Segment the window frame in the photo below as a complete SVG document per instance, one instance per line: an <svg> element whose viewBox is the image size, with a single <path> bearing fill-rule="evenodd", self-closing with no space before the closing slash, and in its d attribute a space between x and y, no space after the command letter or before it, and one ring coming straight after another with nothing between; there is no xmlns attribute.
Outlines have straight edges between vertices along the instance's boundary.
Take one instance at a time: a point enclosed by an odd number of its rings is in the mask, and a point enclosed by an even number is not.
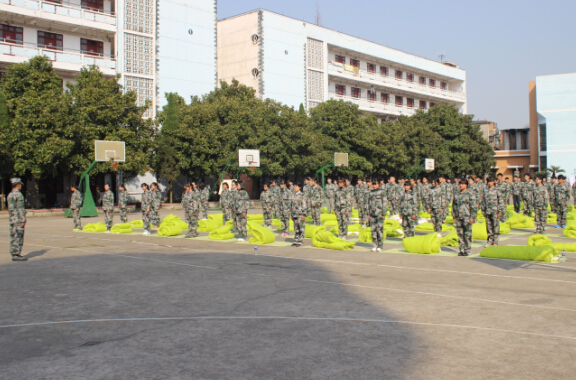
<svg viewBox="0 0 576 380"><path fill-rule="evenodd" d="M435 79L431 79L431 77L428 82L428 86L431 87L435 88L436 87L436 83Z"/></svg>
<svg viewBox="0 0 576 380"><path fill-rule="evenodd" d="M23 28L10 25L6 24L0 24L0 41L14 44L19 45L23 45ZM15 37L14 39L5 37L5 33L9 33ZM17 38L20 37L20 39Z"/></svg>
<svg viewBox="0 0 576 380"><path fill-rule="evenodd" d="M406 81L409 82L414 82L414 74L410 73L406 73Z"/></svg>
<svg viewBox="0 0 576 380"><path fill-rule="evenodd" d="M427 83L427 78L423 76L420 76L419 79L419 84L426 85Z"/></svg>
<svg viewBox="0 0 576 380"><path fill-rule="evenodd" d="M400 80L404 79L403 78L403 72L399 70L395 70L395 79Z"/></svg>
<svg viewBox="0 0 576 380"><path fill-rule="evenodd" d="M380 75L387 77L389 76L389 71L388 67L384 66L380 66Z"/></svg>
<svg viewBox="0 0 576 380"><path fill-rule="evenodd" d="M335 62L343 64L347 63L346 62L346 57L342 55L336 54L335 55Z"/></svg>
<svg viewBox="0 0 576 380"><path fill-rule="evenodd" d="M447 90L447 83L445 82L440 82L440 88L443 90Z"/></svg>
<svg viewBox="0 0 576 380"><path fill-rule="evenodd" d="M93 40L88 39L84 38L81 38L81 50L82 54L86 54L86 55L102 57L104 54L104 45L103 41ZM97 50L101 49L101 51L95 51L97 52L89 51L87 48L90 42L91 43L92 43L95 42L97 47ZM83 48L86 47L86 49Z"/></svg>
<svg viewBox="0 0 576 380"><path fill-rule="evenodd" d="M361 88L357 87L351 87L351 97L355 99L361 99L361 94L362 92Z"/></svg>
<svg viewBox="0 0 576 380"><path fill-rule="evenodd" d="M381 102L385 104L389 104L389 94L387 93L381 93Z"/></svg>
<svg viewBox="0 0 576 380"><path fill-rule="evenodd" d="M40 48L59 51L63 51L63 35L58 33L48 32L41 30L37 30L37 43ZM46 44L46 39L56 41L56 46ZM57 46L59 42L62 46ZM40 42L42 38L43 42Z"/></svg>
<svg viewBox="0 0 576 380"><path fill-rule="evenodd" d="M426 110L426 101L424 100L420 100L419 103L419 109L424 110Z"/></svg>
<svg viewBox="0 0 576 380"><path fill-rule="evenodd" d="M406 98L406 104L408 108L414 108L414 98Z"/></svg>
<svg viewBox="0 0 576 380"><path fill-rule="evenodd" d="M360 68L360 60L352 58L350 58L349 61L350 61L350 65L357 68Z"/></svg>
<svg viewBox="0 0 576 380"><path fill-rule="evenodd" d="M346 87L345 85L337 84L336 83L335 88L336 94L340 96L346 96Z"/></svg>
<svg viewBox="0 0 576 380"><path fill-rule="evenodd" d="M404 104L403 97L398 95L395 95L395 105L398 107L402 107Z"/></svg>
<svg viewBox="0 0 576 380"><path fill-rule="evenodd" d="M376 65L371 63L367 63L367 71L368 73L372 73L375 74L376 72L376 67L377 67Z"/></svg>
<svg viewBox="0 0 576 380"><path fill-rule="evenodd" d="M370 102L376 102L376 91L368 90L367 91L367 100Z"/></svg>

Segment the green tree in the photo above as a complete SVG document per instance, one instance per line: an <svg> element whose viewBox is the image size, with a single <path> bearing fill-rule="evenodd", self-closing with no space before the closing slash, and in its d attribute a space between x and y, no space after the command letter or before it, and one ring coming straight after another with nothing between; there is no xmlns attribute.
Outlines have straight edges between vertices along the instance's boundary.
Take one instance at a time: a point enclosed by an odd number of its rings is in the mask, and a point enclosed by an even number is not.
<svg viewBox="0 0 576 380"><path fill-rule="evenodd" d="M24 177L31 175L37 178L45 176L56 176L62 166L66 164L74 143L68 138L71 105L68 97L64 96L61 85L61 78L55 73L51 63L47 58L38 56L27 62L12 65L8 68L7 73L2 83L2 88L7 99L8 113L11 121L5 129L3 139L9 147L14 163L14 173Z"/></svg>
<svg viewBox="0 0 576 380"><path fill-rule="evenodd" d="M66 163L65 171L80 174L90 165L94 158L94 140L124 141L126 145L126 163L120 163L119 168L129 174L144 174L152 164L151 159L154 146L153 138L156 130L152 120L143 119L143 114L151 104L147 102L145 106L139 107L136 103L136 94L131 91L124 93L117 78L106 78L95 65L88 68L83 68L76 78L76 83L68 85L69 91L67 95L72 103L71 111L72 121L67 124L66 132L72 147ZM105 173L114 171L108 163L100 163L94 167L93 173Z"/></svg>
<svg viewBox="0 0 576 380"><path fill-rule="evenodd" d="M5 205L4 201L5 197L4 180L10 177L13 171L13 166L14 164L10 152L10 147L9 147L7 134L9 131L11 120L8 110L7 101L5 96L2 90L0 90L0 161L3 165L0 165L0 210L4 209Z"/></svg>
<svg viewBox="0 0 576 380"><path fill-rule="evenodd" d="M565 170L560 168L559 166L550 166L550 167L543 170L551 173L553 177L556 177L556 173L565 173Z"/></svg>
<svg viewBox="0 0 576 380"><path fill-rule="evenodd" d="M298 111L300 115L306 115L306 112L303 104L301 103L300 102L299 110L300 111Z"/></svg>

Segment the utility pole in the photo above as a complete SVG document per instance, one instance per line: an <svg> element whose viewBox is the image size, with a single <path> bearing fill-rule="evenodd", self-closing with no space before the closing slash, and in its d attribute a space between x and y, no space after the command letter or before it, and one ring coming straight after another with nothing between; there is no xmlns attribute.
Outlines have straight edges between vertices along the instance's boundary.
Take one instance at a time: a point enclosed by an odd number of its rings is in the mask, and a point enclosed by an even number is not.
<svg viewBox="0 0 576 380"><path fill-rule="evenodd" d="M320 3L316 2L316 25L321 26L321 17L319 8L319 4Z"/></svg>

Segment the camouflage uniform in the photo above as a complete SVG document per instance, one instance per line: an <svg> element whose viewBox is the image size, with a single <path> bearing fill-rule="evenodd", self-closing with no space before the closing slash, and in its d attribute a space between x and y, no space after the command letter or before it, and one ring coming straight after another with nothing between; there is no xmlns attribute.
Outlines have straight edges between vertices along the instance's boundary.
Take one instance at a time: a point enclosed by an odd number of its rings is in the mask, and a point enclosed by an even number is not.
<svg viewBox="0 0 576 380"><path fill-rule="evenodd" d="M505 223L506 219L506 211L507 200L509 197L509 184L505 182L495 183L495 188L499 193L502 200L501 207L497 210L500 215L500 221Z"/></svg>
<svg viewBox="0 0 576 380"><path fill-rule="evenodd" d="M570 199L570 188L568 183L564 182L563 184L557 183L555 186L555 197L557 216L558 224L562 227L566 225L567 223L568 203Z"/></svg>
<svg viewBox="0 0 576 380"><path fill-rule="evenodd" d="M404 191L404 192L400 201L400 215L402 219L402 226L404 230L405 237L411 237L415 235L415 228L417 221L419 211L417 203L417 199L414 195L413 191L412 190L408 191Z"/></svg>
<svg viewBox="0 0 576 380"><path fill-rule="evenodd" d="M274 205L273 208L274 214L274 218L280 219L281 209L281 203L280 190L281 190L279 186L275 186L271 185L270 190L272 194L273 198Z"/></svg>
<svg viewBox="0 0 576 380"><path fill-rule="evenodd" d="M222 211L224 224L229 220L231 219L231 215L229 205L230 190L226 189L223 189L220 195L220 207Z"/></svg>
<svg viewBox="0 0 576 380"><path fill-rule="evenodd" d="M431 216L431 221L433 225L435 232L441 233L442 229L444 210L446 209L444 197L444 193L439 186L433 188L429 191L429 195L427 203L428 207L428 211Z"/></svg>
<svg viewBox="0 0 576 380"><path fill-rule="evenodd" d="M471 254L472 230L472 225L469 221L476 222L477 210L476 206L477 202L473 191L466 189L466 191L457 193L454 196L452 209L452 213L459 241L459 254L465 256Z"/></svg>
<svg viewBox="0 0 576 380"><path fill-rule="evenodd" d="M70 207L72 210L74 221L74 229L81 229L80 210L82 206L83 199L83 195L82 194L79 190L75 190L72 194L70 205Z"/></svg>
<svg viewBox="0 0 576 380"><path fill-rule="evenodd" d="M301 217L306 215L307 202L302 192L298 191L293 193L291 197L291 213L292 219L294 223L295 241L298 243L302 243L304 239L305 222L301 220ZM315 191L314 189L311 191Z"/></svg>
<svg viewBox="0 0 576 380"><path fill-rule="evenodd" d="M270 189L261 193L260 201L263 211L264 220L264 224L267 228L272 226L272 222L274 206L275 200L274 202L274 197Z"/></svg>
<svg viewBox="0 0 576 380"><path fill-rule="evenodd" d="M150 229L150 211L148 210L149 206L151 209L151 201L150 197L151 193L148 189L142 193L141 204L141 215L145 231L149 231Z"/></svg>
<svg viewBox="0 0 576 380"><path fill-rule="evenodd" d="M552 212L557 214L557 206L556 202L555 197L556 186L557 182L554 183L550 182L546 182L545 186L548 192L549 204L550 202L551 210Z"/></svg>
<svg viewBox="0 0 576 380"><path fill-rule="evenodd" d="M125 190L121 190L123 191L119 191L119 196L118 205L120 209L120 214L121 222L123 223L127 223L128 221L128 216L127 218L128 211L127 207L128 197L128 192Z"/></svg>
<svg viewBox="0 0 576 380"><path fill-rule="evenodd" d="M112 227L113 223L114 201L114 196L113 191L109 190L104 193L102 200L103 204L103 209L105 216L105 223L109 231Z"/></svg>
<svg viewBox="0 0 576 380"><path fill-rule="evenodd" d="M201 214L201 219L206 220L207 218L207 212L209 203L210 189L210 188L207 184L206 187L202 190L201 195L202 193Z"/></svg>
<svg viewBox="0 0 576 380"><path fill-rule="evenodd" d="M403 190L402 186L396 183L388 183L386 186L386 190L388 198L388 201L390 209L390 215L399 215L399 204L401 193Z"/></svg>
<svg viewBox="0 0 576 380"><path fill-rule="evenodd" d="M368 214L370 219L370 223L372 235L373 247L383 249L384 231L384 224L388 206L388 201L385 195L385 192L380 189L372 190L368 194Z"/></svg>
<svg viewBox="0 0 576 380"><path fill-rule="evenodd" d="M153 225L157 227L159 227L161 222L159 212L162 200L162 196L161 191L157 188L156 190L152 191L151 192L151 199L152 197L151 204L151 209L150 213L151 215L150 217Z"/></svg>
<svg viewBox="0 0 576 380"><path fill-rule="evenodd" d="M190 191L191 195L189 201L189 220L188 225L189 223L188 231L186 237L192 238L198 236L197 230L198 228L198 223L201 211L201 205L203 198L203 196L200 191Z"/></svg>
<svg viewBox="0 0 576 380"><path fill-rule="evenodd" d="M10 253L13 257L22 255L21 254L24 238L25 227L21 225L26 223L26 213L24 203L24 198L22 194L19 190L12 190L7 199L9 214L10 240Z"/></svg>
<svg viewBox="0 0 576 380"><path fill-rule="evenodd" d="M348 230L349 219L350 213L347 218L346 214L350 206L349 203L350 201L349 194L345 188L338 187L338 189L335 193L335 212L337 220L339 231L339 238L346 237Z"/></svg>
<svg viewBox="0 0 576 380"><path fill-rule="evenodd" d="M521 197L523 190L522 191L523 185L524 184L520 181L512 183L512 192L514 200L514 209L516 213L520 213L520 204L522 197Z"/></svg>
<svg viewBox="0 0 576 380"><path fill-rule="evenodd" d="M286 186L284 189L280 188L279 195L279 218L281 222L281 233L288 234L290 225L289 223L290 217L290 212L292 205L292 198L293 194Z"/></svg>
<svg viewBox="0 0 576 380"><path fill-rule="evenodd" d="M351 218L352 214L352 208L355 207L357 208L357 204L355 202L354 192L354 188L351 184L347 184L344 188L346 192L348 201L348 206L347 210L349 214L349 218Z"/></svg>
<svg viewBox="0 0 576 380"><path fill-rule="evenodd" d="M233 222L233 229L230 230L234 232L238 231L237 220L235 216L236 216L236 199L238 192L239 191L235 188L234 188L230 191L229 196L229 205L231 218Z"/></svg>
<svg viewBox="0 0 576 380"><path fill-rule="evenodd" d="M235 198L235 211L236 209L235 217L238 231L240 238L247 238L247 217L248 211L250 204L250 199L248 193L244 190L239 190Z"/></svg>
<svg viewBox="0 0 576 380"><path fill-rule="evenodd" d="M572 196L575 201L576 204L576 181L572 186Z"/></svg>
<svg viewBox="0 0 576 380"><path fill-rule="evenodd" d="M524 183L523 182L522 191L522 195L524 206L524 214L530 216L531 216L533 209L533 198L534 186L534 182L529 181Z"/></svg>
<svg viewBox="0 0 576 380"><path fill-rule="evenodd" d="M364 226L366 223L366 217L368 214L368 208L369 196L370 196L367 184L363 183L362 185L356 185L355 190L356 201L359 213L360 224Z"/></svg>
<svg viewBox="0 0 576 380"><path fill-rule="evenodd" d="M429 203L430 197L430 192L432 189L432 185L428 183L425 184L423 183L419 185L420 197L420 199L422 203L422 207L425 211L430 209Z"/></svg>
<svg viewBox="0 0 576 380"><path fill-rule="evenodd" d="M312 186L310 191L309 198L307 201L309 205L309 210L306 212L310 213L313 219L313 225L321 225L320 217L321 213L322 199L322 190L320 186ZM296 194L295 192L292 194Z"/></svg>
<svg viewBox="0 0 576 380"><path fill-rule="evenodd" d="M534 196L533 200L535 216L535 224L537 233L542 233L544 232L547 219L548 193L547 188L543 185L537 185L534 192Z"/></svg>
<svg viewBox="0 0 576 380"><path fill-rule="evenodd" d="M490 246L498 243L500 231L500 222L498 216L498 214L502 212L503 204L504 204L503 199L499 190L495 188L491 189L488 187L483 191L482 204L482 210L485 216L485 223L488 237L487 242Z"/></svg>
<svg viewBox="0 0 576 380"><path fill-rule="evenodd" d="M446 182L439 186L441 190L441 196L443 203L444 201L443 208L443 212L441 215L441 222L443 223L448 215L448 207L451 202L452 202L454 194L455 194L454 189L451 185Z"/></svg>
<svg viewBox="0 0 576 380"><path fill-rule="evenodd" d="M334 194L337 189L337 185L334 184L334 183L330 183L325 185L325 194L328 204L328 213L331 213L334 208Z"/></svg>

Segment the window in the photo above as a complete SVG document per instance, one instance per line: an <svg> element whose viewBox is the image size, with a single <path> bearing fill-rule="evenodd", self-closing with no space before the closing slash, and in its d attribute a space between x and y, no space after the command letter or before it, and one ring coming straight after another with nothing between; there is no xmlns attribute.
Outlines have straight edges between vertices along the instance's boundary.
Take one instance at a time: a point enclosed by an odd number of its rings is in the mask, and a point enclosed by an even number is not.
<svg viewBox="0 0 576 380"><path fill-rule="evenodd" d="M62 50L63 46L63 37L61 34L57 34L48 32L38 31L37 35L38 37L38 45L41 47L47 48L55 50Z"/></svg>
<svg viewBox="0 0 576 380"><path fill-rule="evenodd" d="M397 106L401 107L403 104L403 97L401 96L395 96L395 102L396 106Z"/></svg>
<svg viewBox="0 0 576 380"><path fill-rule="evenodd" d="M85 39L81 39L81 51L86 54L91 55L102 56L103 54L103 43L104 42Z"/></svg>
<svg viewBox="0 0 576 380"><path fill-rule="evenodd" d="M414 106L414 99L412 98L407 98L407 106L411 108L415 107Z"/></svg>
<svg viewBox="0 0 576 380"><path fill-rule="evenodd" d="M424 77L420 76L419 79L419 83L425 85L426 85L426 77Z"/></svg>
<svg viewBox="0 0 576 380"><path fill-rule="evenodd" d="M338 95L345 96L346 94L346 87L343 85L336 84L336 94Z"/></svg>
<svg viewBox="0 0 576 380"><path fill-rule="evenodd" d="M441 86L440 86L442 90L446 90L447 88L447 83L443 82L441 82Z"/></svg>
<svg viewBox="0 0 576 380"><path fill-rule="evenodd" d="M383 66L380 66L380 74L383 76L388 76L388 68Z"/></svg>
<svg viewBox="0 0 576 380"><path fill-rule="evenodd" d="M414 75L412 74L408 74L410 73L406 74L406 78L408 82L413 82L414 80Z"/></svg>
<svg viewBox="0 0 576 380"><path fill-rule="evenodd" d="M359 88L352 87L351 89L351 93L353 98L361 98L361 89Z"/></svg>
<svg viewBox="0 0 576 380"><path fill-rule="evenodd" d="M510 150L517 150L517 139L516 130L509 130L509 144Z"/></svg>
<svg viewBox="0 0 576 380"><path fill-rule="evenodd" d="M341 55L335 55L335 61L338 63L345 64L345 57Z"/></svg>
<svg viewBox="0 0 576 380"><path fill-rule="evenodd" d="M367 93L367 97L369 101L374 102L376 99L376 93L377 92L373 91L368 90Z"/></svg>
<svg viewBox="0 0 576 380"><path fill-rule="evenodd" d="M376 71L376 65L369 63L367 63L367 71L370 73L375 73Z"/></svg>
<svg viewBox="0 0 576 380"><path fill-rule="evenodd" d="M21 27L17 27L6 25L0 25L0 41L17 44L21 45L23 40L23 30Z"/></svg>
<svg viewBox="0 0 576 380"><path fill-rule="evenodd" d="M398 70L396 70L395 73L395 78L400 80L400 78L401 80L403 76L403 72Z"/></svg>
<svg viewBox="0 0 576 380"><path fill-rule="evenodd" d="M360 61L355 59L352 59L351 57L350 61L350 65L354 67L359 68L360 66Z"/></svg>
<svg viewBox="0 0 576 380"><path fill-rule="evenodd" d="M421 110L425 110L426 108L426 101L420 100L419 103L419 107Z"/></svg>
<svg viewBox="0 0 576 380"><path fill-rule="evenodd" d="M530 133L529 135L530 131L528 130L521 130L521 134L520 139L521 137L520 146L521 144L520 149L525 150L530 149L529 139Z"/></svg>
<svg viewBox="0 0 576 380"><path fill-rule="evenodd" d="M435 104L436 103L430 102L429 104L429 108L432 108Z"/></svg>
<svg viewBox="0 0 576 380"><path fill-rule="evenodd" d="M547 150L547 137L546 124L540 124L539 127L539 135L540 151L542 152L546 152Z"/></svg>
<svg viewBox="0 0 576 380"><path fill-rule="evenodd" d="M434 79L429 79L429 86L432 87L436 87L436 83Z"/></svg>
<svg viewBox="0 0 576 380"><path fill-rule="evenodd" d="M381 93L381 102L384 103L389 103L389 95L385 93Z"/></svg>
<svg viewBox="0 0 576 380"><path fill-rule="evenodd" d="M82 8L92 10L99 11L103 11L103 0L82 0L81 3Z"/></svg>

